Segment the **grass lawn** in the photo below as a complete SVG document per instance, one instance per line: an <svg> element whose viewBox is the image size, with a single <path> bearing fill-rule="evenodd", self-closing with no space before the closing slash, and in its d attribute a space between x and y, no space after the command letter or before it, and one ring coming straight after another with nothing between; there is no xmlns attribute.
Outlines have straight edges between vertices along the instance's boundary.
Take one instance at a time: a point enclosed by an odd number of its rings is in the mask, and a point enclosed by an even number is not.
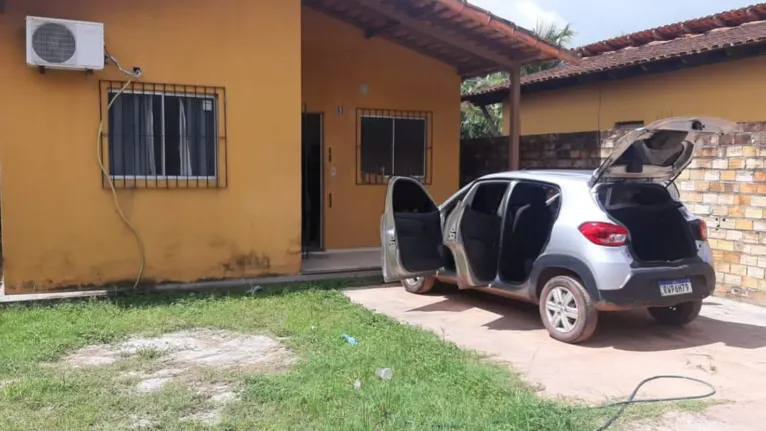
<svg viewBox="0 0 766 431"><path fill-rule="evenodd" d="M136 427L136 418L150 418L149 429L300 430L466 429L471 430L594 430L603 420L605 414L540 399L507 368L482 361L479 356L441 341L437 335L396 322L351 303L339 290L343 282L322 282L269 288L251 295L233 294L203 294L151 295L61 303L47 306L11 305L0 310L0 430L115 430ZM124 383L114 381L117 374L133 367L149 367L162 356L149 351L110 365L85 368L46 365L85 345L119 342L134 334L150 336L192 328L211 328L278 337L299 359L289 370L279 373L239 373L210 369L204 378L237 382L240 392L237 401L225 406L220 425L183 422L178 419L203 409L207 401L184 386L171 384L154 393L139 395ZM374 377L374 369L381 367L393 368L393 379L385 382ZM348 333L360 341L358 345L349 344L340 337ZM362 388L355 391L354 382L361 379Z"/></svg>

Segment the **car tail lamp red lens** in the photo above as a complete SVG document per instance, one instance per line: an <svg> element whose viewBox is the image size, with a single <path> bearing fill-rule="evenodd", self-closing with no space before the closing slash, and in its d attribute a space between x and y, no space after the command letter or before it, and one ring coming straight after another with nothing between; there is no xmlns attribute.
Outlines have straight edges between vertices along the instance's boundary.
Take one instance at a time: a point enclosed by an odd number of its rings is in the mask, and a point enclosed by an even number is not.
<svg viewBox="0 0 766 431"><path fill-rule="evenodd" d="M698 220L699 232L699 236L701 241L707 241L708 237L708 230L707 225L705 221L701 219Z"/></svg>
<svg viewBox="0 0 766 431"><path fill-rule="evenodd" d="M579 230L588 240L597 245L615 247L626 245L628 235L628 231L625 227L611 223L599 222L586 222L579 227Z"/></svg>

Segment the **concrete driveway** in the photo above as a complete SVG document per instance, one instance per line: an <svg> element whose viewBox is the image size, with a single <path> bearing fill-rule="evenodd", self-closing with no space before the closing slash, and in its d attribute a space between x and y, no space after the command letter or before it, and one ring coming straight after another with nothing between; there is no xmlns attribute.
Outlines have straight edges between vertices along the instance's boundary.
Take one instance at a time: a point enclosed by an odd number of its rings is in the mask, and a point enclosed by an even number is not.
<svg viewBox="0 0 766 431"><path fill-rule="evenodd" d="M669 329L655 324L645 312L603 313L595 336L584 345L568 345L551 339L543 327L536 306L475 292L462 292L446 289L424 296L409 294L397 285L350 289L345 293L352 301L401 321L431 330L462 347L486 353L495 359L507 362L529 382L539 386L543 395L571 397L597 404L608 398L626 397L640 380L654 375L677 374L704 379L718 389L717 400L733 402L712 406L702 416L683 413L669 415L661 425L641 426L640 429L687 431L762 430L766 419L766 308L713 297L706 301L701 317L684 329ZM638 397L687 395L708 391L698 384L675 381L658 381L647 385Z"/></svg>

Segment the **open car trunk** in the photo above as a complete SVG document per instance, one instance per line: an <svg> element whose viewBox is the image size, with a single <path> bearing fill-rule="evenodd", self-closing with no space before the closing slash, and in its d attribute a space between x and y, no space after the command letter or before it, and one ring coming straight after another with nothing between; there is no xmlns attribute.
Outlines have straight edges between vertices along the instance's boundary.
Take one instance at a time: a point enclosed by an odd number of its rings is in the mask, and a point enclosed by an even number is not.
<svg viewBox="0 0 766 431"><path fill-rule="evenodd" d="M680 211L681 204L673 199L667 189L660 184L625 182L627 183L606 184L600 188L598 194L602 205L608 214L627 228L630 234L629 246L635 258L645 262L668 262L694 257L698 253L691 224Z"/></svg>

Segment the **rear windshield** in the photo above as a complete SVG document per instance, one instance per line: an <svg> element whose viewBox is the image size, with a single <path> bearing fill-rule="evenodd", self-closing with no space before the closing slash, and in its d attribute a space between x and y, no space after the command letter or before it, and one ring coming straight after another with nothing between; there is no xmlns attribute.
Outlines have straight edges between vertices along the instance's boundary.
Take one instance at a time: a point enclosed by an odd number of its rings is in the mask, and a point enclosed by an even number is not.
<svg viewBox="0 0 766 431"><path fill-rule="evenodd" d="M658 184L628 183L620 183L618 184L611 184L602 186L598 191L598 196L601 203L605 208L610 209L628 206L652 206L676 203L666 188Z"/></svg>

